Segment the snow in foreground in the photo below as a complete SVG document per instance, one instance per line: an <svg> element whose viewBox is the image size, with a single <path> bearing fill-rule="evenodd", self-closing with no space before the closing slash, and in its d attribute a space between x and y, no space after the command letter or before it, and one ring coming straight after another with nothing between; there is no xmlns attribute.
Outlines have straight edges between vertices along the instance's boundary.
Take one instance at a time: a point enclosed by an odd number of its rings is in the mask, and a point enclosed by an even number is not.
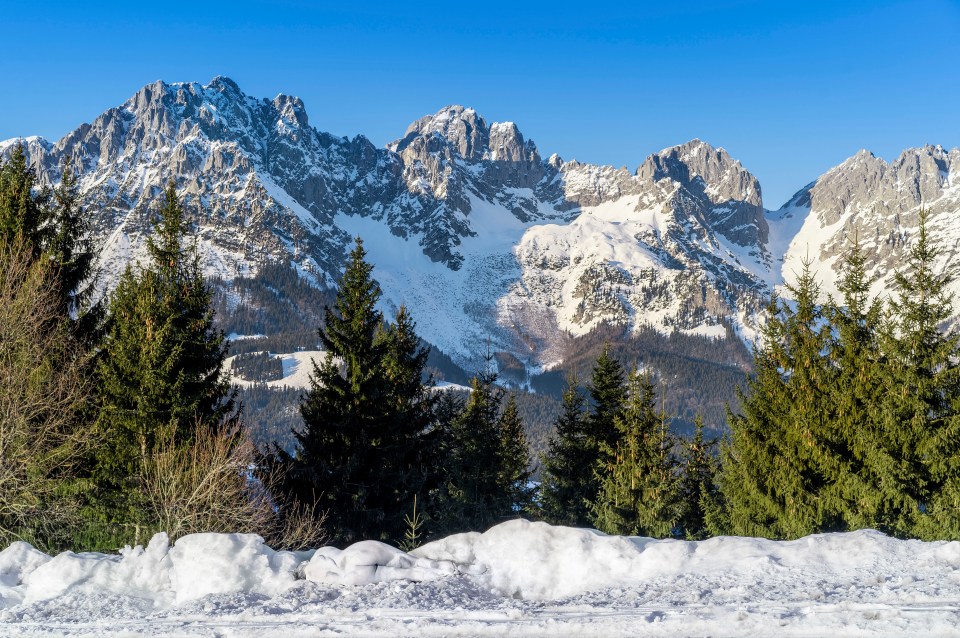
<svg viewBox="0 0 960 638"><path fill-rule="evenodd" d="M306 553L274 552L256 536L205 534L183 537L171 548L165 535L156 535L146 548L138 547L116 555L64 553L52 558L21 542L0 551L0 634L7 636L414 636L867 635L946 634L960 626L960 542L897 541L874 531L817 535L786 543L729 536L698 542L607 536L595 532L516 520L499 525L486 532L456 535L428 544L409 554L370 540L341 550L329 547Z"/></svg>

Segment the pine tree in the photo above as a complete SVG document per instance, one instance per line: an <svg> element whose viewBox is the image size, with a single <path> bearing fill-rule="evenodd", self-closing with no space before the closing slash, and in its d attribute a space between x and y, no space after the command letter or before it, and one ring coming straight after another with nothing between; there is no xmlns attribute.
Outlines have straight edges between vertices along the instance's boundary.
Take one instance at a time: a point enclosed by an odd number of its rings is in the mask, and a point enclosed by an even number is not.
<svg viewBox="0 0 960 638"><path fill-rule="evenodd" d="M832 409L831 418L835 435L833 452L839 461L832 497L838 505L844 529L872 528L886 529L887 510L898 500L897 491L887 494L890 484L887 479L892 465L889 447L884 444L875 409L878 397L882 396L881 371L884 364L879 338L882 316L882 305L879 299L870 299L871 278L866 273L866 256L856 238L852 246L843 255L837 287L842 296L840 304L830 300L824 313L834 332L827 356L837 375L827 401Z"/></svg>
<svg viewBox="0 0 960 638"><path fill-rule="evenodd" d="M447 501L444 506L445 532L481 531L512 515L512 496L509 489L503 485L504 470L498 414L503 392L495 386L496 374L485 371L471 379L471 392L462 411L452 421L449 448L451 454L447 493Z"/></svg>
<svg viewBox="0 0 960 638"><path fill-rule="evenodd" d="M510 511L518 514L529 511L532 505L533 489L530 485L531 469L531 459L522 421L519 414L515 395L511 393L503 410L498 423L500 448L502 457L499 483L506 495Z"/></svg>
<svg viewBox="0 0 960 638"><path fill-rule="evenodd" d="M731 435L729 444L723 447L720 482L731 534L777 538L796 538L816 531L836 529L842 525L840 504L833 495L842 459L835 454L836 436L830 416L827 397L836 377L824 354L828 346L831 330L823 323L818 288L809 261L805 261L796 285L789 287L797 305L794 310L774 297L768 310L768 322L754 351L755 376L747 382L748 393L740 396L743 414L729 416Z"/></svg>
<svg viewBox="0 0 960 638"><path fill-rule="evenodd" d="M704 436L704 427L702 418L698 415L695 420L695 432L692 438L684 440L682 444L683 454L683 461L679 490L680 512L678 524L684 537L690 540L701 540L710 536L708 528L708 519L710 511L717 507L718 491L716 483L717 461L713 451L717 444L717 440L707 440Z"/></svg>
<svg viewBox="0 0 960 638"><path fill-rule="evenodd" d="M195 246L184 246L186 227L183 210L171 181L165 192L165 197L153 235L148 240L149 264L139 269L128 267L110 298L108 328L97 372L101 408L97 425L104 442L96 455L93 478L98 488L96 498L103 524L119 526L118 533L129 541L129 530L147 523L138 494L137 479L141 462L158 443L174 431L178 445L189 445L197 424L216 429L233 414L233 393L222 371L227 345L222 332L214 328L210 292L203 279Z"/></svg>
<svg viewBox="0 0 960 638"><path fill-rule="evenodd" d="M904 536L919 535L926 538L957 535L956 490L960 468L960 366L958 360L960 337L954 330L941 330L952 314L952 296L946 289L951 280L950 274L936 274L934 268L939 251L928 241L928 212L921 210L918 235L910 251L906 272L896 271L893 279L897 294L891 301L891 320L884 343L889 360L883 383L884 392L880 417L884 446L889 452L885 479L895 487L890 491L884 523L892 534Z"/></svg>
<svg viewBox="0 0 960 638"><path fill-rule="evenodd" d="M48 219L50 215L49 194L46 190L38 190L34 173L27 163L23 145L20 141L14 148L8 161L0 163L0 243L11 246L17 240L26 243L34 259L38 259L45 248L49 231Z"/></svg>
<svg viewBox="0 0 960 638"><path fill-rule="evenodd" d="M101 303L92 301L94 286L91 280L94 258L94 249L89 236L90 228L79 202L79 193L76 174L69 162L63 169L61 183L53 192L53 206L51 214L51 230L46 252L55 266L63 316L69 317L74 335L83 343L92 346L99 340L103 318L103 308Z"/></svg>
<svg viewBox="0 0 960 638"><path fill-rule="evenodd" d="M619 437L616 421L623 410L627 400L627 392L623 369L619 362L610 355L610 347L606 346L594 365L588 390L591 400L591 408L585 420L586 430L586 449L589 456L590 466L595 469L598 465L609 461L608 455L614 450ZM591 472L584 486L584 492L591 503L595 501L600 489L600 484L595 472Z"/></svg>
<svg viewBox="0 0 960 638"><path fill-rule="evenodd" d="M103 313L99 304L89 304L93 286L91 281L94 252L89 236L88 222L80 206L76 175L68 163L64 168L62 182L56 189L39 188L34 172L27 164L23 145L19 142L14 148L8 161L0 161L0 244L9 245L22 243L27 247L33 260L46 259L53 267L52 284L62 299L60 314L69 321L73 333L86 347L95 347L100 331Z"/></svg>
<svg viewBox="0 0 960 638"><path fill-rule="evenodd" d="M433 426L436 400L421 380L427 355L416 336L413 323L405 309L400 310L393 325L385 327L382 315L376 308L381 292L374 278L361 241L358 237L337 292L334 306L325 310L325 325L318 333L327 354L323 362L314 365L310 388L300 404L305 429L295 433L298 446L293 457L277 447L263 462L266 473L279 469L285 475L278 496L284 503L316 503L318 512L327 512L327 527L333 541L342 544L370 538L400 543L405 531L404 517L414 496L429 491L438 483L435 456L438 443Z"/></svg>
<svg viewBox="0 0 960 638"><path fill-rule="evenodd" d="M602 531L613 534L667 537L671 535L679 517L678 484L676 473L676 460L672 455L673 440L667 429L666 414L655 409L655 388L648 374L635 371L628 379L627 401L622 411L614 418L618 437L614 445L601 443L601 460L596 469L600 490L592 509L595 526Z"/></svg>
<svg viewBox="0 0 960 638"><path fill-rule="evenodd" d="M577 386L576 377L570 377L567 382L567 387L562 396L563 409L555 423L555 433L548 442L548 450L542 460L543 471L540 495L542 514L546 521L559 525L586 526L591 524L589 505L596 497L596 493L590 491L593 480L593 472L596 459L587 446L587 435L585 419L585 398Z"/></svg>

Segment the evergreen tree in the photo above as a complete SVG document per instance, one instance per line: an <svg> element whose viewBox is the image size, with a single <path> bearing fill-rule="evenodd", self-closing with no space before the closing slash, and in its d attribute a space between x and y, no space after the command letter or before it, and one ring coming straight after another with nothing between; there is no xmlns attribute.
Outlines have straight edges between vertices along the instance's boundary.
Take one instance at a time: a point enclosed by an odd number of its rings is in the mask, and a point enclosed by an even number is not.
<svg viewBox="0 0 960 638"><path fill-rule="evenodd" d="M896 271L893 280L897 295L891 302L891 320L884 343L889 359L883 384L880 420L887 463L883 467L887 481L895 487L887 492L884 526L895 535L909 536L916 534L930 538L957 534L956 489L960 467L960 368L958 360L960 337L954 330L941 330L952 315L952 296L946 288L952 279L948 273L937 275L933 267L939 252L928 240L927 211L921 211L917 238L910 251L906 272Z"/></svg>
<svg viewBox="0 0 960 638"><path fill-rule="evenodd" d="M396 323L386 328L376 306L382 292L373 277L361 240L357 238L332 308L325 309L325 325L318 333L327 354L323 362L314 364L309 390L300 403L305 429L295 433L298 448L292 457L278 447L263 460L266 473L279 468L285 476L278 497L288 505L296 502L317 504L316 511L328 513L327 526L334 543L348 543L368 538L401 542L405 528L404 517L415 495L430 488L435 470L433 421L435 400L423 384L422 376L427 354L419 345L412 321L404 308L399 311Z"/></svg>
<svg viewBox="0 0 960 638"><path fill-rule="evenodd" d="M195 246L184 246L186 228L183 210L171 181L165 192L165 199L152 235L148 240L149 264L141 268L127 267L110 299L107 333L97 371L101 407L97 426L104 441L96 454L94 474L98 515L107 526L116 526L122 541L131 539L130 530L150 523L145 518L137 483L141 462L171 431L176 433L176 444L189 445L197 424L216 429L233 414L233 394L221 368L228 348L222 332L214 328L210 292L204 282Z"/></svg>
<svg viewBox="0 0 960 638"><path fill-rule="evenodd" d="M532 505L533 489L530 485L531 469L531 459L522 421L519 415L515 394L510 394L498 422L501 455L502 455L499 484L506 493L510 511L516 513L529 512Z"/></svg>
<svg viewBox="0 0 960 638"><path fill-rule="evenodd" d="M543 471L540 495L542 515L549 522L560 525L587 526L591 524L589 505L596 497L596 493L589 491L593 481L593 472L596 458L587 446L587 435L585 417L585 398L577 386L576 377L570 377L567 382L567 387L562 396L563 410L555 422L555 433L548 442L548 450L542 460Z"/></svg>
<svg viewBox="0 0 960 638"><path fill-rule="evenodd" d="M471 393L462 410L452 421L449 448L451 455L447 492L447 501L444 505L445 532L479 531L486 529L512 515L512 495L509 488L503 484L504 474L502 440L499 425L499 413L502 391L495 386L496 373L484 372L471 379Z"/></svg>
<svg viewBox="0 0 960 638"><path fill-rule="evenodd" d="M594 365L588 390L591 400L591 408L585 420L586 430L586 450L589 455L590 466L595 470L598 464L610 463L609 455L615 448L620 435L616 422L623 410L627 400L627 392L623 369L619 362L610 355L610 347L606 346ZM596 474L593 470L585 479L584 492L591 503L595 501L600 489L600 484Z"/></svg>
<svg viewBox="0 0 960 638"><path fill-rule="evenodd" d="M672 454L673 440L667 429L666 414L655 409L655 389L649 375L636 371L628 379L627 401L623 409L614 419L618 437L613 446L601 442L602 459L595 470L600 487L598 495L592 508L595 526L602 531L613 534L667 537L671 535L679 517L678 484L676 473L676 461Z"/></svg>
<svg viewBox="0 0 960 638"><path fill-rule="evenodd" d="M828 398L835 376L824 355L829 343L830 331L823 321L818 287L807 260L796 284L789 288L795 300L795 310L773 298L768 309L768 321L754 350L754 378L748 379L746 395L739 393L743 414L729 414L731 440L723 448L720 482L731 534L776 538L793 538L822 530L833 530L842 526L841 507L833 494L840 471L841 458L834 454L836 436L829 414Z"/></svg>
<svg viewBox="0 0 960 638"><path fill-rule="evenodd" d="M683 464L679 488L680 513L678 523L683 536L689 540L701 540L710 536L708 521L711 511L718 506L718 491L716 483L717 461L713 451L716 446L717 440L705 440L702 418L698 415L695 421L695 431L693 437L682 442Z"/></svg>
<svg viewBox="0 0 960 638"><path fill-rule="evenodd" d="M34 259L38 258L45 248L49 227L47 223L50 215L49 194L46 190L38 190L34 171L27 165L24 146L20 141L14 148L8 160L0 163L0 243L11 246L17 239L27 244Z"/></svg>
<svg viewBox="0 0 960 638"><path fill-rule="evenodd" d="M877 398L882 395L881 372L884 365L879 339L882 316L882 305L878 299L871 299L869 293L872 280L866 273L866 256L856 238L850 248L843 255L837 287L842 296L840 305L830 299L825 314L834 332L827 357L835 370L836 377L827 400L832 409L831 418L835 435L833 452L840 461L832 495L841 511L840 516L846 529L876 528L886 529L887 512L898 499L899 489L888 492L892 459L876 416Z"/></svg>
<svg viewBox="0 0 960 638"><path fill-rule="evenodd" d="M94 260L94 249L89 236L90 228L80 204L76 173L69 163L63 168L61 184L52 193L51 230L47 247L47 254L55 265L63 316L69 317L74 335L83 343L92 346L99 340L104 311L101 302L92 302L94 287L91 279Z"/></svg>

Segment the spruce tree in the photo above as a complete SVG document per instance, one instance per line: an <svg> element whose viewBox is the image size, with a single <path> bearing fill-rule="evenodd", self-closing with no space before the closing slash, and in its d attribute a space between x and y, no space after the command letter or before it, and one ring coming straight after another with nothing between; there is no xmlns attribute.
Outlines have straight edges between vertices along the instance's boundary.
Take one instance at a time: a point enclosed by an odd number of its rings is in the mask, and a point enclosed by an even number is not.
<svg viewBox="0 0 960 638"><path fill-rule="evenodd" d="M83 343L93 347L100 337L103 317L103 308L100 301L93 302L94 283L91 279L93 274L94 248L89 236L90 230L88 221L81 206L76 173L69 162L63 167L61 184L52 193L51 229L46 251L55 267L63 315L69 318L74 335Z"/></svg>
<svg viewBox="0 0 960 638"><path fill-rule="evenodd" d="M591 400L591 407L585 419L586 433L586 449L589 456L590 466L595 469L597 465L609 461L608 455L614 450L619 437L616 421L623 410L627 400L627 392L623 369L620 363L610 355L610 348L606 345L594 365L588 390ZM600 484L595 472L591 472L585 479L584 491L591 504L596 500L600 489Z"/></svg>
<svg viewBox="0 0 960 638"><path fill-rule="evenodd" d="M366 539L401 542L405 528L404 517L415 497L435 485L434 398L421 380L427 354L420 346L407 310L401 309L393 326L386 326L376 306L381 294L359 237L340 282L334 306L325 310L325 326L318 332L327 355L321 363L315 363L309 389L300 406L305 428L295 434L298 448L292 456L277 448L264 459L264 472L279 470L284 476L277 497L289 506L295 502L315 504L317 512L326 512L328 530L334 543L344 544Z"/></svg>
<svg viewBox="0 0 960 638"><path fill-rule="evenodd" d="M562 396L562 411L555 423L555 432L548 442L548 450L542 459L542 482L540 487L541 515L549 522L557 525L586 526L591 524L589 504L596 498L596 492L590 492L596 458L588 448L585 415L585 398L577 386L576 377L570 377L567 382L567 387Z"/></svg>
<svg viewBox="0 0 960 638"><path fill-rule="evenodd" d="M689 540L701 540L709 536L708 519L711 510L717 507L718 493L716 482L717 460L713 452L717 441L705 439L702 418L698 415L695 420L695 431L693 437L682 441L683 456L678 498L680 507L678 526L683 536Z"/></svg>
<svg viewBox="0 0 960 638"><path fill-rule="evenodd" d="M866 257L857 238L843 256L837 286L841 296L840 303L829 300L825 314L834 332L827 355L837 377L826 399L832 410L831 418L835 434L833 452L839 461L834 485L830 496L837 504L844 529L874 528L886 530L887 511L898 499L899 487L889 493L889 480L892 460L876 415L877 400L883 393L881 383L884 360L880 348L882 305L879 299L870 299L870 287L873 280L866 273Z"/></svg>
<svg viewBox="0 0 960 638"><path fill-rule="evenodd" d="M747 381L747 394L739 394L743 414L729 414L730 440L723 448L720 481L731 534L777 538L792 538L823 530L832 530L842 526L841 507L833 495L842 460L836 453L836 436L829 412L828 396L835 379L834 371L824 356L830 337L829 327L823 324L819 292L809 261L805 261L796 285L789 288L795 300L795 309L772 298L761 340L754 348L754 377Z"/></svg>
<svg viewBox="0 0 960 638"><path fill-rule="evenodd" d="M96 453L93 477L97 487L95 499L101 522L114 528L122 541L132 539L132 530L148 523L136 484L141 462L154 447L173 433L178 445L189 445L198 424L216 429L233 414L234 393L221 369L228 348L223 333L214 328L210 292L203 279L195 246L185 244L186 225L183 211L172 182L167 187L154 231L147 243L149 263L141 268L127 267L110 299L107 332L97 370L100 411L97 427L103 443Z"/></svg>
<svg viewBox="0 0 960 638"><path fill-rule="evenodd" d="M906 271L896 271L893 278L896 295L891 301L891 322L884 341L889 360L885 370L880 419L885 448L889 450L889 461L884 468L888 473L886 480L897 487L890 491L884 523L892 534L904 536L919 535L926 538L955 535L957 530L956 490L960 468L960 367L958 361L960 337L953 329L943 329L952 314L952 296L946 288L952 279L948 273L936 274L934 267L939 251L930 243L928 235L928 212L921 210L917 237L910 251Z"/></svg>
<svg viewBox="0 0 960 638"><path fill-rule="evenodd" d="M498 414L503 392L494 385L497 377L493 372L484 372L471 379L471 392L461 412L453 421L451 428L451 471L448 484L449 501L445 509L447 531L478 531L487 529L510 515L510 495L502 484L503 474Z"/></svg>
<svg viewBox="0 0 960 638"><path fill-rule="evenodd" d="M595 527L607 533L623 535L641 535L661 538L671 536L679 517L678 482L676 474L676 460L672 454L673 440L667 429L666 415L655 408L655 388L648 374L634 371L628 379L626 406L614 417L618 440L613 444L601 443L601 460L595 469L600 488L592 509Z"/></svg>
<svg viewBox="0 0 960 638"><path fill-rule="evenodd" d="M511 393L500 416L498 425L499 433L499 445L502 457L500 469L500 487L505 491L510 511L517 514L529 512L532 505L533 489L530 485L531 471L531 459L522 421L519 415L515 394Z"/></svg>
<svg viewBox="0 0 960 638"><path fill-rule="evenodd" d="M33 258L37 260L45 247L49 230L48 222L50 215L49 192L38 188L33 170L27 165L25 152L22 142L18 142L7 161L0 163L0 243L11 245L18 240L26 243Z"/></svg>

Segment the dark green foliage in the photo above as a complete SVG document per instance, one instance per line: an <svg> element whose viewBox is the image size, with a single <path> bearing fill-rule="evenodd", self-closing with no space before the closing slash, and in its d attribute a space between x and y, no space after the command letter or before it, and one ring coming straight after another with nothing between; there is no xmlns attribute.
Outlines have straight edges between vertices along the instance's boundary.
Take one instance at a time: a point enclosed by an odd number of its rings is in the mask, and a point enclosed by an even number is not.
<svg viewBox="0 0 960 638"><path fill-rule="evenodd" d="M890 302L892 324L884 343L888 358L883 381L884 394L880 419L886 447L892 451L888 480L897 485L902 495L890 518L891 532L901 535L918 535L925 538L956 537L958 529L956 502L960 462L960 336L953 330L941 329L952 315L952 297L946 289L951 280L949 273L935 275L934 265L939 252L929 243L926 213L922 211L918 236L910 251L907 271L894 273L895 296ZM896 338L888 338L891 330Z"/></svg>
<svg viewBox="0 0 960 638"><path fill-rule="evenodd" d="M34 172L26 163L26 157L22 143L18 143L14 148L8 160L0 164L0 243L12 246L16 239L25 243L34 259L38 258L45 248L50 231L48 221L51 215L49 191L38 191Z"/></svg>
<svg viewBox="0 0 960 638"><path fill-rule="evenodd" d="M231 370L234 375L246 381L263 383L283 379L283 367L281 359L266 352L253 352L236 355L232 360Z"/></svg>
<svg viewBox="0 0 960 638"><path fill-rule="evenodd" d="M221 368L227 348L223 333L214 328L210 293L203 280L195 247L184 247L185 225L183 211L172 183L167 188L153 236L148 239L149 263L140 269L128 267L110 298L107 333L97 371L101 407L97 427L104 444L97 450L93 475L97 488L95 496L103 522L114 527L120 539L133 539L132 528L145 524L136 482L142 460L170 432L177 432L177 445L188 445L198 423L214 429L233 414L233 395Z"/></svg>
<svg viewBox="0 0 960 638"><path fill-rule="evenodd" d="M302 393L299 389L283 387L279 388L270 387L265 384L259 383L237 389L237 403L243 407L245 431L257 448L261 450L271 449L274 444L291 455L297 446L294 434L302 429L303 422L299 407L299 401Z"/></svg>
<svg viewBox="0 0 960 638"><path fill-rule="evenodd" d="M891 515L902 508L901 490L889 481L893 465L892 448L884 443L885 437L879 420L877 407L883 394L882 375L885 360L880 348L882 309L879 299L870 299L869 291L872 281L866 274L866 258L859 243L857 239L845 254L837 287L842 296L839 304L831 299L826 306L825 315L835 332L826 355L835 370L835 380L828 399L831 409L834 451L840 462L837 468L834 493L845 529L873 528L892 533Z"/></svg>
<svg viewBox="0 0 960 638"><path fill-rule="evenodd" d="M87 216L80 206L76 174L68 163L64 168L61 184L53 191L51 223L46 253L55 265L63 316L69 317L73 333L81 342L89 347L96 345L102 336L104 309L100 301L93 303L94 283L91 279L95 253L93 244L89 237L90 230Z"/></svg>
<svg viewBox="0 0 960 638"><path fill-rule="evenodd" d="M555 433L548 443L548 451L542 458L540 502L543 516L547 521L556 524L572 526L585 526L591 524L589 505L596 496L596 492L590 492L596 456L587 448L585 397L577 386L576 378L571 376L563 396L563 410L555 424Z"/></svg>
<svg viewBox="0 0 960 638"><path fill-rule="evenodd" d="M463 408L452 420L447 446L450 462L445 494L440 504L443 530L448 533L473 530L482 531L512 515L511 493L501 482L504 473L499 426L499 410L503 392L495 386L496 374L485 373L477 376L471 381L471 392Z"/></svg>
<svg viewBox="0 0 960 638"><path fill-rule="evenodd" d="M590 398L590 409L585 419L585 447L590 459L591 466L595 468L607 461L607 457L615 448L620 435L616 422L624 408L627 400L627 390L622 365L612 357L609 346L604 348L593 367L590 383L587 387ZM584 478L583 492L591 503L595 500L600 488L599 478L592 474Z"/></svg>
<svg viewBox="0 0 960 638"><path fill-rule="evenodd" d="M498 425L502 458L500 469L499 483L506 492L510 502L510 510L517 513L529 513L532 505L533 489L530 485L531 471L531 458L524 431L524 424L520 417L515 394L511 393L500 416Z"/></svg>
<svg viewBox="0 0 960 638"><path fill-rule="evenodd" d="M719 497L716 476L718 464L715 452L717 439L705 439L703 421L699 417L696 421L694 435L690 438L682 440L682 468L678 495L680 510L678 521L678 532L688 540L701 540L710 536L709 528L710 516L717 511Z"/></svg>
<svg viewBox="0 0 960 638"><path fill-rule="evenodd" d="M829 417L829 396L834 379L833 371L823 356L831 335L822 320L819 293L809 262L805 262L803 271L791 291L796 299L795 310L774 297L768 311L768 320L759 343L755 345L755 376L747 381L748 395L740 397L744 413L730 416L731 439L723 450L723 470L720 478L732 533L740 535L793 538L821 530L838 528L842 524L834 491L840 459L835 452L835 432Z"/></svg>
<svg viewBox="0 0 960 638"><path fill-rule="evenodd" d="M614 417L617 436L613 444L600 441L600 460L596 467L599 490L591 509L595 526L602 531L613 534L639 535L663 538L671 536L680 514L679 482L676 470L677 463L672 451L674 441L668 431L666 416L662 411L657 411L654 385L649 375L636 371L628 378L626 403Z"/></svg>
<svg viewBox="0 0 960 638"><path fill-rule="evenodd" d="M420 378L427 356L413 332L414 325L402 308L394 324L386 328L376 305L381 293L372 276L372 266L366 262L362 242L358 239L339 287L334 307L326 309L325 324L318 333L327 355L322 363L314 365L310 389L301 402L304 429L294 433L298 445L293 456L278 448L264 460L264 469L286 468L286 475L279 497L286 502L317 503L319 511L327 511L329 532L334 542L347 543L363 539L378 539L399 542L405 532L404 517L412 497L429 487L433 400Z"/></svg>

